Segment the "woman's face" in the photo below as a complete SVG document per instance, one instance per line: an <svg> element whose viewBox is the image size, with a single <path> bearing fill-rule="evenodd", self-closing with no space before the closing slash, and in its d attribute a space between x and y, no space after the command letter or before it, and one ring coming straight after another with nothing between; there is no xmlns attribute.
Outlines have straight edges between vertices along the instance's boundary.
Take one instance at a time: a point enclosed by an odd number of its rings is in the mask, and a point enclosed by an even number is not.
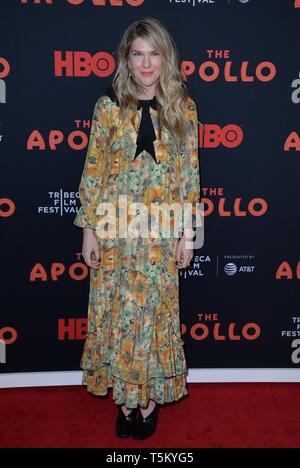
<svg viewBox="0 0 300 468"><path fill-rule="evenodd" d="M128 66L136 82L147 88L146 94L145 98L152 98L155 94L156 86L161 73L163 64L161 55L157 50L153 50L152 46L146 41L141 38L137 38L132 42L128 60Z"/></svg>

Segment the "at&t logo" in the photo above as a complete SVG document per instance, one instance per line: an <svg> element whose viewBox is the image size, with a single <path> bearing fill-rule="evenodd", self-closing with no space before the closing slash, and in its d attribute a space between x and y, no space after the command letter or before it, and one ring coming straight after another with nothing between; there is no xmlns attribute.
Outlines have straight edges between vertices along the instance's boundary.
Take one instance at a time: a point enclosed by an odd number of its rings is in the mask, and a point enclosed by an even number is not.
<svg viewBox="0 0 300 468"><path fill-rule="evenodd" d="M237 273L253 273L255 269L254 265L247 264L239 265L233 262L227 262L224 266L224 273L228 276L233 276ZM253 261L254 257L253 255L225 255L224 258L227 259L234 259L242 261L251 260Z"/></svg>
<svg viewBox="0 0 300 468"><path fill-rule="evenodd" d="M224 270L225 274L229 276L233 276L237 272L237 268L236 264L232 263L228 263L224 266Z"/></svg>

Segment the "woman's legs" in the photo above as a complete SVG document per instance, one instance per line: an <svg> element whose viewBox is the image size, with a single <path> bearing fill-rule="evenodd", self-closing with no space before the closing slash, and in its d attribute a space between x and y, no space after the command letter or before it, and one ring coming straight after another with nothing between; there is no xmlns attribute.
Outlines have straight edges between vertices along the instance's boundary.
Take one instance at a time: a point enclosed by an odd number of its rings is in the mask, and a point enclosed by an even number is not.
<svg viewBox="0 0 300 468"><path fill-rule="evenodd" d="M147 408L142 408L140 409L141 413L144 418L148 416L154 409L156 405L156 403L152 400L150 400ZM126 405L122 405L122 409L125 415L126 416L130 414L132 410L127 408Z"/></svg>
<svg viewBox="0 0 300 468"><path fill-rule="evenodd" d="M127 408L125 404L123 405L122 406L122 410L125 415L126 416L127 416L131 413L132 409L133 408ZM125 389L126 393L130 393L131 385L127 383L125 385Z"/></svg>
<svg viewBox="0 0 300 468"><path fill-rule="evenodd" d="M131 413L132 409L129 409L125 406L127 405L122 405L122 410L125 415L126 416L127 416Z"/></svg>
<svg viewBox="0 0 300 468"><path fill-rule="evenodd" d="M147 408L142 408L141 406L140 410L143 417L146 418L154 409L156 405L156 403L152 400L150 400L148 405ZM127 405L122 405L122 410L125 415L126 416L127 416L131 413L132 409L129 409L125 406Z"/></svg>
<svg viewBox="0 0 300 468"><path fill-rule="evenodd" d="M146 418L154 409L156 405L155 401L151 400L150 400L148 405L147 408L142 408L141 406L141 411L143 418ZM124 404L122 407L122 410L126 417L127 416L131 413L132 409L133 408L127 408L126 404L125 406Z"/></svg>
<svg viewBox="0 0 300 468"><path fill-rule="evenodd" d="M154 409L156 405L156 403L152 400L150 398L147 408L144 408L140 407L140 410L143 417L146 418ZM122 410L125 415L126 416L127 416L131 413L132 409L126 407L126 405L122 405ZM129 384L126 384L126 391L129 391Z"/></svg>
<svg viewBox="0 0 300 468"><path fill-rule="evenodd" d="M155 431L157 423L159 407L154 400L149 399L148 407L144 408L140 406L140 410L139 414L136 419L136 414L139 413L137 409L128 408L125 404L121 406L119 414L117 420L116 428L116 432L119 437L127 437L131 435L136 439L144 439L152 435ZM130 391L129 384L126 384L126 391Z"/></svg>

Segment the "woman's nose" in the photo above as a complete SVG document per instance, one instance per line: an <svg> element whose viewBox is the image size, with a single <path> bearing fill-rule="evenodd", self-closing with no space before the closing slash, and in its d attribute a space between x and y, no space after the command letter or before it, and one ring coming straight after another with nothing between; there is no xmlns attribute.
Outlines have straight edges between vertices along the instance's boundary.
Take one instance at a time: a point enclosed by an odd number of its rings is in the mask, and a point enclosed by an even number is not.
<svg viewBox="0 0 300 468"><path fill-rule="evenodd" d="M145 66L149 66L151 61L150 58L151 57L145 56L144 58L143 65Z"/></svg>

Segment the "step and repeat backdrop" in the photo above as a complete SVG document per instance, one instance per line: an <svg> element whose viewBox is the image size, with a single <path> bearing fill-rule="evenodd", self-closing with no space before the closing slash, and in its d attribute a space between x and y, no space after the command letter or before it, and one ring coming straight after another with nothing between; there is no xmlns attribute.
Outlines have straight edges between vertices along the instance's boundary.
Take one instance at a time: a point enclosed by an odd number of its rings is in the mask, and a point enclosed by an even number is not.
<svg viewBox="0 0 300 468"><path fill-rule="evenodd" d="M1 291L0 340L1 376L68 371L80 371L79 364L86 332L89 285L89 270L81 256L82 230L72 224L79 206L78 188L86 154L94 105L111 82L116 68L116 51L121 35L130 23L145 16L156 17L168 28L178 46L184 79L198 107L202 202L205 207L205 236L203 248L196 250L191 266L180 273L180 294L182 333L189 367L195 381L201 381L201 372L209 370L212 382L221 369L229 382L234 371L292 371L296 381L300 364L300 237L299 218L300 182L300 57L299 53L300 1L282 0L3 0L0 6L0 157Z"/></svg>

